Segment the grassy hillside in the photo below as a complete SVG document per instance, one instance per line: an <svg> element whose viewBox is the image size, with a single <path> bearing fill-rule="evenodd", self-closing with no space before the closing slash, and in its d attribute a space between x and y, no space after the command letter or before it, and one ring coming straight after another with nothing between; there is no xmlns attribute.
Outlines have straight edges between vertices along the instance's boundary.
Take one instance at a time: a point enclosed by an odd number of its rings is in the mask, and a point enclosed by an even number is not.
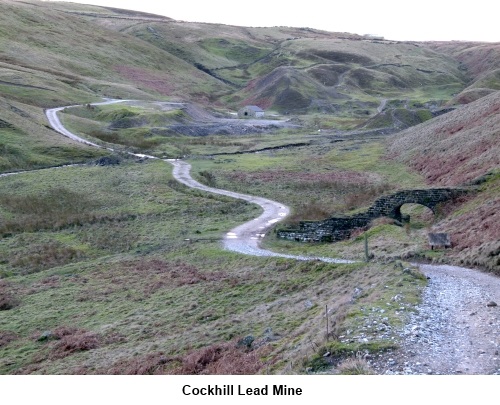
<svg viewBox="0 0 500 405"><path fill-rule="evenodd" d="M346 112L345 100L352 100L351 106L368 109L369 113L374 113L382 98L411 99L426 102L440 103L464 87L464 76L455 60L415 44L367 40L360 37L303 29L272 28L258 29L186 23L148 22L124 30L180 57L232 86L232 95L222 99L225 103L239 106L252 103L282 112L307 112L316 111L332 113L339 111Z"/></svg>
<svg viewBox="0 0 500 405"><path fill-rule="evenodd" d="M500 232L497 225L500 219L500 91L489 95L438 118L395 135L389 145L389 153L395 159L413 168L424 176L430 185L460 186L465 184L478 186L477 192L461 201L457 206L448 207L448 217L434 226L437 231L450 232L457 249L448 255L461 263L483 266L498 273L500 268Z"/></svg>
<svg viewBox="0 0 500 405"><path fill-rule="evenodd" d="M496 90L500 90L500 43L494 43L454 42L436 42L432 43L426 43L427 46L441 53L449 55L460 62L463 70L468 74L469 78L468 87L455 97L452 102L458 104L466 104L491 93Z"/></svg>
<svg viewBox="0 0 500 405"><path fill-rule="evenodd" d="M404 99L440 104L450 99L453 94L462 90L466 79L456 60L419 44L374 40L352 34L327 32L305 28L274 27L270 28L253 28L152 19L141 20L132 14L129 19L110 14L109 10L102 10L91 14L79 12L82 17L102 26L136 37L177 57L228 86L225 97L218 99L223 103L234 108L251 103L282 112L297 112L302 113L314 111L345 114L353 106L375 114L381 98ZM343 99L352 101L346 107ZM72 5L66 4L66 8L70 10Z"/></svg>
<svg viewBox="0 0 500 405"><path fill-rule="evenodd" d="M80 16L60 10L58 5L46 3L30 3L6 1L0 5L1 43L1 61L2 72L0 94L9 95L20 101L30 101L44 107L96 100L103 96L133 98L151 97L174 96L216 92L222 86L217 81L176 57L136 38L107 29ZM19 86L25 91L19 92Z"/></svg>
<svg viewBox="0 0 500 405"><path fill-rule="evenodd" d="M167 163L159 161L139 164L123 160L119 166L52 169L3 178L0 184L0 360L0 374L121 374L204 374L301 373L331 367L329 362L321 360L324 349L336 352L335 363L360 350L375 353L394 346L374 329L361 344L355 339L373 313L363 313L365 307L378 308L386 321L397 327L408 313L399 309L404 304L410 311L418 300L418 292L424 281L416 274L404 273L400 267L361 263L350 265L299 262L287 259L244 256L221 250L219 239L227 229L255 216L259 210L253 205L187 189L173 180ZM324 330L325 304L331 309L331 334L326 342ZM398 294L406 298L395 306L390 304L390 297ZM238 346L237 341L250 335L255 341ZM350 337L343 343L337 339L344 332Z"/></svg>
<svg viewBox="0 0 500 405"><path fill-rule="evenodd" d="M70 3L22 2L7 0L1 4L2 41L0 73L0 93L21 101L46 106L78 101L94 100L103 96L128 98L177 97L213 103L218 102L234 108L251 102L283 112L323 112L360 118L364 115L375 115L382 99L427 103L426 108L436 108L464 89L468 80L474 79L474 88L496 89L498 46L484 44L452 45L448 43L423 44L376 40L343 33L333 33L303 28L250 28L211 24L180 22L164 17L128 11Z"/></svg>
<svg viewBox="0 0 500 405"><path fill-rule="evenodd" d="M183 22L156 15L73 3L5 0L0 3L0 172L43 169L0 178L0 374L232 374L343 373L343 361L360 353L374 355L398 345L396 332L414 310L427 280L403 260L420 258L478 266L499 273L499 135L498 48L495 44L409 43L370 39L357 35L287 27L253 28ZM268 257L254 257L223 251L220 242L227 230L260 214L257 205L189 189L174 180L168 163L115 154L105 167L94 163L111 152L79 145L50 129L43 108L101 101L103 97L139 100L112 105L68 108L59 115L65 126L81 136L114 148L189 159L196 179L212 186L265 196L292 206L290 222L358 212L384 193L425 186L474 184L475 192L440 209L436 217L422 205L403 206L413 221L404 228L387 219L378 220L346 241L334 244L303 244L266 237L263 244L281 252L349 258L358 261L352 264L332 264ZM230 113L245 104L260 104L273 119L288 120L281 127L245 120L229 121ZM451 233L454 250L430 251L425 238L430 229ZM373 260L364 262L366 234ZM445 114L442 107L471 102ZM48 168L71 163L91 163L76 167Z"/></svg>
<svg viewBox="0 0 500 405"><path fill-rule="evenodd" d="M71 5L71 12L64 8L64 4L41 2L22 2L6 0L0 3L0 114L0 172L6 172L86 161L102 156L101 152L90 150L67 140L48 128L42 108L102 100L102 97L148 99L188 98L198 94L213 95L225 88L223 84L180 59L136 38L108 29L85 18L80 13L84 13L87 18L97 11L115 15L120 12L88 6ZM138 18L150 18L139 13Z"/></svg>
<svg viewBox="0 0 500 405"><path fill-rule="evenodd" d="M500 165L500 145L499 141L500 133L500 91L492 94L461 108L436 118L428 122L395 135L391 140L389 152L400 161L406 163L424 175L429 183L438 185L453 186L461 185L487 173L490 169Z"/></svg>
<svg viewBox="0 0 500 405"><path fill-rule="evenodd" d="M45 116L42 109L31 105L20 103L11 99L0 97L0 172L6 172L35 169L44 167L87 162L107 154L106 152L92 149L71 141L54 131L47 125Z"/></svg>

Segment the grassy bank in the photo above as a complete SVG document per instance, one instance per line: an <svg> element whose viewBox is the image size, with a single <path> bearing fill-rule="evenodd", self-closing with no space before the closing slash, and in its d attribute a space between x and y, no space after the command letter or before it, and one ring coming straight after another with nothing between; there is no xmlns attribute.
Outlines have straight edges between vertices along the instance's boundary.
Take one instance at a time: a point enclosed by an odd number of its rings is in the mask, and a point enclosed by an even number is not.
<svg viewBox="0 0 500 405"><path fill-rule="evenodd" d="M90 161L106 155L106 152L90 148L74 142L54 131L49 127L43 109L41 108L0 97L0 173L5 172L28 170L67 164L82 163Z"/></svg>
<svg viewBox="0 0 500 405"><path fill-rule="evenodd" d="M265 197L288 204L293 209L290 221L323 219L335 214L352 212L368 205L380 195L400 189L417 187L423 184L422 179L398 163L384 159L384 149L378 140L359 140L347 138L344 142L323 142L315 145L251 154L193 160L193 175L198 177L201 181L207 181L198 173L210 173L212 186Z"/></svg>
<svg viewBox="0 0 500 405"><path fill-rule="evenodd" d="M231 227L258 214L258 208L248 204L187 189L172 180L169 167L165 162L133 163L122 162L120 166L70 168L31 173L4 178L1 183L0 216L4 234L0 242L1 270L0 373L118 373L122 372L163 373L193 372L270 373L305 372L311 359L326 339L324 332L325 305L339 309L329 315L332 328L328 341L332 341L349 328L355 341L357 327L352 325L359 308L382 304L387 298L377 292L383 284L392 295L404 291L415 295L419 287L398 268L376 264L339 265L313 262L305 263L286 259L248 257L221 250L219 239ZM245 336L253 336L253 343L239 347L235 344ZM207 364L200 359L212 351L220 354ZM395 326L406 313L393 310ZM244 358L241 368L228 368L235 360ZM361 287L365 294L356 294Z"/></svg>

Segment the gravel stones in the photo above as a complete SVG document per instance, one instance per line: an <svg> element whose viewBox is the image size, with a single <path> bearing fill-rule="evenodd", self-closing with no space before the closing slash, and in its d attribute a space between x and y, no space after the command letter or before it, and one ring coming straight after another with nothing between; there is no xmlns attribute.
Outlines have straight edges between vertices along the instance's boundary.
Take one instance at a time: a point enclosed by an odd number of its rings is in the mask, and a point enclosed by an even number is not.
<svg viewBox="0 0 500 405"><path fill-rule="evenodd" d="M500 374L500 358L498 354L500 347L500 311L492 310L496 305L489 305L500 298L500 278L476 271L453 266L440 266L422 265L421 269L426 275L431 277L428 287L424 290L422 303L418 306L416 312L411 313L405 326L397 332L400 349L380 356L371 361L371 365L378 374Z"/></svg>

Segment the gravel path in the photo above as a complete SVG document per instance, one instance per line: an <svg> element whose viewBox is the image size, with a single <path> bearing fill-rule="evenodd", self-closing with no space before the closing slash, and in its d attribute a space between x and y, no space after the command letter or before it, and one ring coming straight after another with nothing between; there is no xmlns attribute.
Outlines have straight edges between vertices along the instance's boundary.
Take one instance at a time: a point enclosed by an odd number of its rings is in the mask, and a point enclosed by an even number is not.
<svg viewBox="0 0 500 405"><path fill-rule="evenodd" d="M235 228L226 233L224 237L223 244L225 249L244 254L258 256L269 256L289 258L300 260L317 260L334 263L352 263L352 261L336 258L303 256L291 255L274 252L260 248L260 240L265 236L265 232L275 224L285 218L289 213L289 209L286 205L264 198L214 188L206 186L194 180L190 175L191 166L186 162L179 160L166 160L174 166L173 175L176 180L190 187L213 193L244 200L258 205L263 209L263 213L258 217Z"/></svg>
<svg viewBox="0 0 500 405"><path fill-rule="evenodd" d="M474 270L454 266L420 265L421 269L429 279L429 285L424 289L422 304L416 307L407 324L397 333L401 348L369 361L378 374L500 374L500 307L495 304L500 304L500 278ZM179 160L164 160L174 166L173 175L180 182L188 186L209 192L245 200L262 206L263 213L258 217L229 231L225 236L223 242L224 248L239 253L260 256L274 256L290 258L298 260L320 260L328 262L350 262L346 260L332 258L299 256L276 253L260 248L260 241L267 230L277 222L282 220L289 212L289 208L277 202L262 198L209 187L195 181L190 175L190 164ZM66 107L46 110L50 124L59 132L79 142L96 147L100 147L64 129L56 113ZM107 104L126 100L110 100L100 104ZM137 154L135 156L153 158L155 157Z"/></svg>
<svg viewBox="0 0 500 405"><path fill-rule="evenodd" d="M49 122L49 123L54 130L69 138L81 143L98 148L102 148L101 146L80 137L66 129L61 122L57 114L60 111L66 108L75 107L80 105L74 105L72 106L67 106L49 109L46 110L45 113ZM107 100L107 101L97 103L93 103L90 105L105 105L129 101L131 100Z"/></svg>
<svg viewBox="0 0 500 405"><path fill-rule="evenodd" d="M417 307L417 311L411 315L409 321L399 333L401 348L378 359L371 362L374 369L381 374L500 374L500 307L493 305L500 302L500 278L473 270L449 265L420 265L421 270L429 277L429 285L423 290L422 304Z"/></svg>

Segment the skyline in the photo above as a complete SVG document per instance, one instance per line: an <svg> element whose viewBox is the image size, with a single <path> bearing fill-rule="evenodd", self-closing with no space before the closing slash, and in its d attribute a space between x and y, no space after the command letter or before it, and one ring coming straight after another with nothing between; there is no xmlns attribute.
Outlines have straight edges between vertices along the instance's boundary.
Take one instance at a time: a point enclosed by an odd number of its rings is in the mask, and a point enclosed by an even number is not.
<svg viewBox="0 0 500 405"><path fill-rule="evenodd" d="M207 2L188 0L166 4L155 0L83 0L71 2L76 3L106 6L158 14L180 21L212 23L252 27L266 27L281 26L313 28L333 32L346 32L354 34L382 36L388 40L431 41L471 41L500 42L500 31L498 27L497 18L500 6L493 4L488 0L479 0L460 7L456 2L421 0L418 5L401 7L401 2L393 0L380 0L376 2L362 0L337 4L316 0L309 0L307 8L288 4L281 1L270 2L262 0L253 0L245 10L236 7L237 3L226 0L214 0ZM45 0L55 2L62 0Z"/></svg>

